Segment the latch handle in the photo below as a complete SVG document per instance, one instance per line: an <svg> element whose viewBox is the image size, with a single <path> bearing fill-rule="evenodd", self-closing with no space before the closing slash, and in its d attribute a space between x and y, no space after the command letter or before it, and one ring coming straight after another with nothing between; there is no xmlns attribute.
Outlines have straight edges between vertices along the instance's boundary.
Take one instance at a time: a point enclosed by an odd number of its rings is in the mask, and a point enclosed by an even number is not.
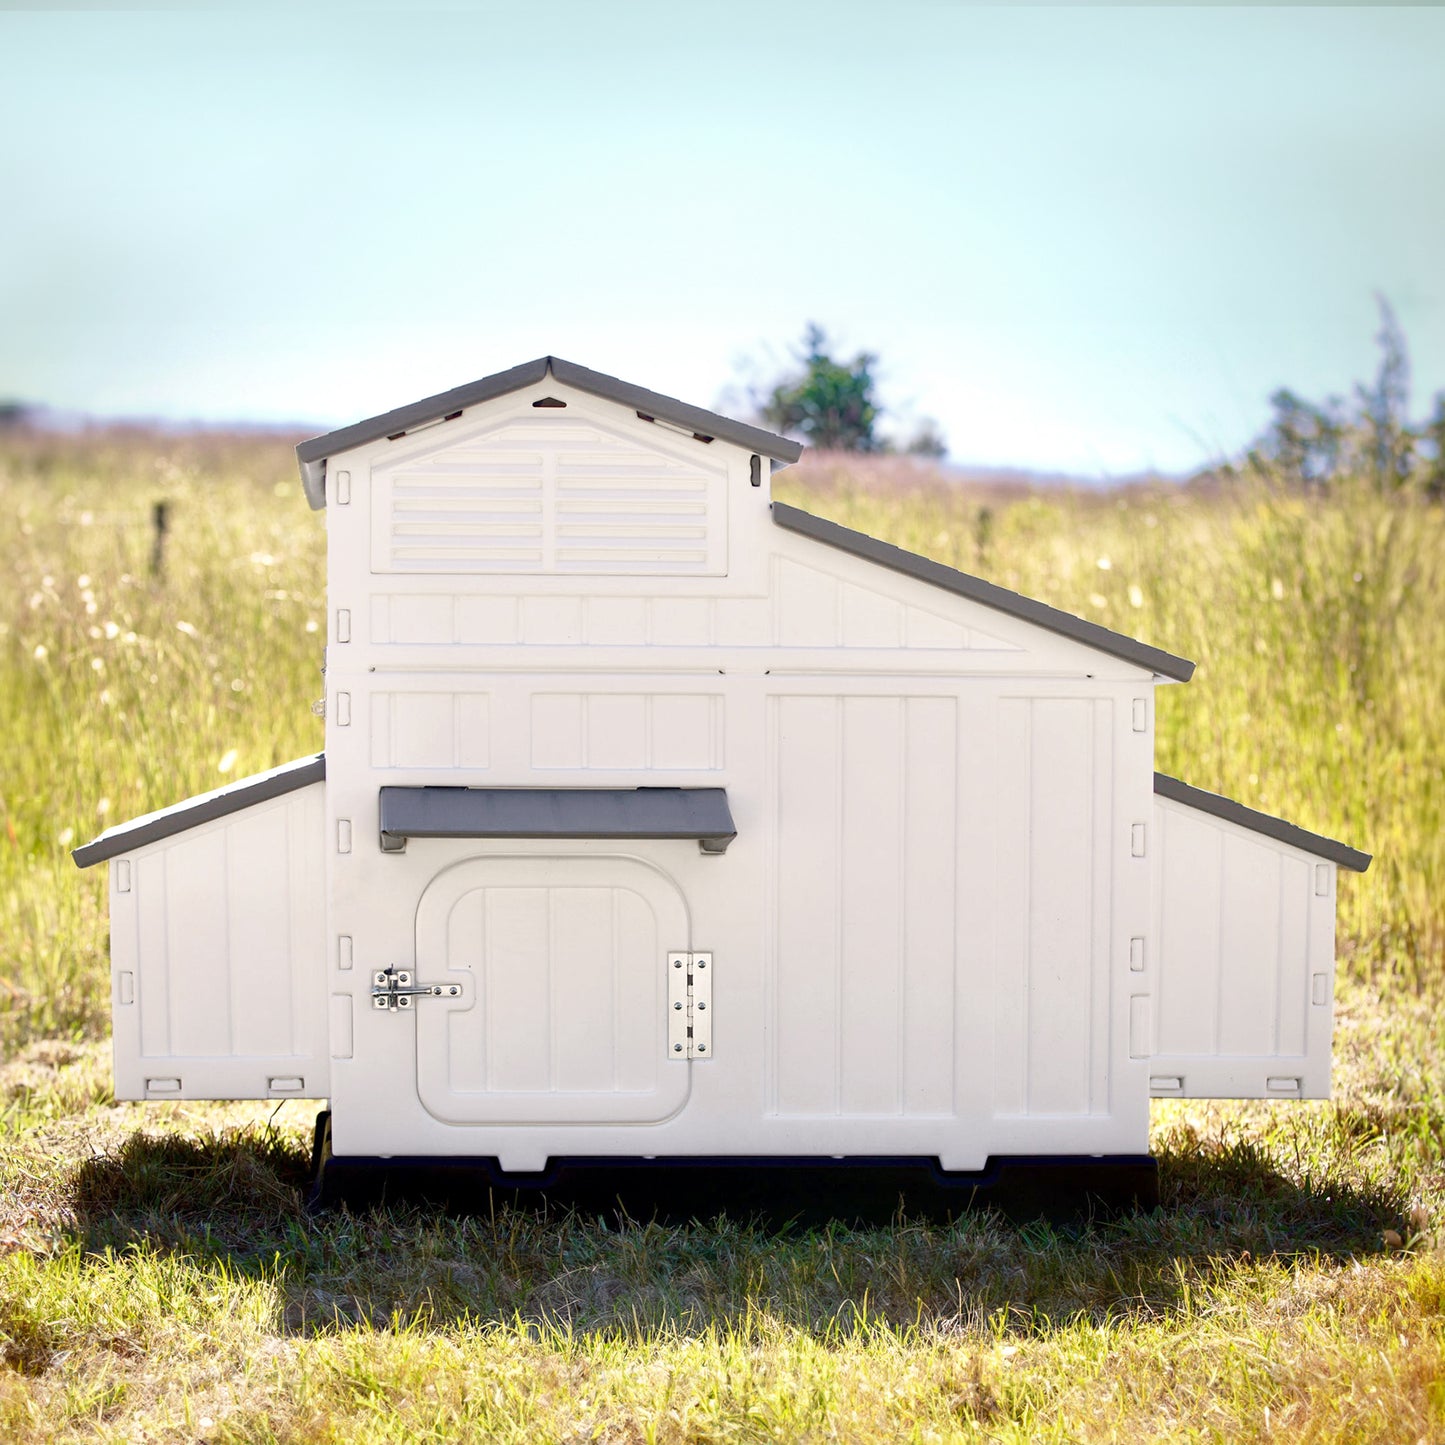
<svg viewBox="0 0 1445 1445"><path fill-rule="evenodd" d="M432 997L459 997L462 991L459 984L431 985L414 983L412 973L408 970L389 967L374 972L371 993L374 1010L394 1011L411 1009L413 998Z"/></svg>

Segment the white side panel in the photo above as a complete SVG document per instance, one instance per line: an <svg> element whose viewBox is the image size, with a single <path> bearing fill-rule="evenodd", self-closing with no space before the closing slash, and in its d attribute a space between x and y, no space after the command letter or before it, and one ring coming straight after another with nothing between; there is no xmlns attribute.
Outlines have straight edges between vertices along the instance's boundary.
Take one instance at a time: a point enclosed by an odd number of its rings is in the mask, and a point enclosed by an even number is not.
<svg viewBox="0 0 1445 1445"><path fill-rule="evenodd" d="M115 1091L118 1099L324 1097L328 1094L327 1010L323 966L325 923L323 839L325 784L319 782L110 861Z"/></svg>
<svg viewBox="0 0 1445 1445"><path fill-rule="evenodd" d="M945 1116L953 1114L957 699L945 696L780 695L770 700L776 792L776 910L767 1094L769 1113L780 1116Z"/></svg>
<svg viewBox="0 0 1445 1445"><path fill-rule="evenodd" d="M1158 1096L1248 1098L1329 1098L1334 956L1335 866L1255 832L1171 800L1155 798L1154 815L1158 841L1153 932L1159 956L1152 1040L1146 1040L1152 1093Z"/></svg>
<svg viewBox="0 0 1445 1445"><path fill-rule="evenodd" d="M998 910L994 990L994 1107L999 1118L1101 1114L1109 1111L1107 982L1109 975L1114 704L1106 698L1002 698L998 705L997 801L998 853L993 888Z"/></svg>

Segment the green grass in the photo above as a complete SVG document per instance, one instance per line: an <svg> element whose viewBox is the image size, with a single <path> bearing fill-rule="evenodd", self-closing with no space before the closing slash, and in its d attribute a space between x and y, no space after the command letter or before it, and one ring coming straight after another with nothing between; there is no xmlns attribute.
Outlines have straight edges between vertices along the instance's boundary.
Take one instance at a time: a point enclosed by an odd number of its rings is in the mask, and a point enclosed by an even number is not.
<svg viewBox="0 0 1445 1445"><path fill-rule="evenodd" d="M1445 696L1445 522L1437 511L1350 494L1309 501L1276 492L1015 497L944 488L898 465L836 475L826 461L784 477L787 498L1200 660L1195 683L1160 691L1159 765L1377 853L1376 866L1341 889L1342 988L1333 1104L1156 1104L1165 1209L1153 1216L1060 1227L975 1215L957 1223L768 1232L744 1220L677 1226L512 1212L465 1220L416 1210L310 1219L300 1209L311 1122L293 1106L115 1105L108 1090L103 879L74 869L67 848L112 822L319 747L323 524L303 503L285 448L272 442L132 437L0 441L0 498L12 523L0 544L0 1032L9 1062L0 1071L0 1440L514 1441L1445 1440L1445 833L1434 727ZM171 503L163 574L152 577L150 506Z"/></svg>

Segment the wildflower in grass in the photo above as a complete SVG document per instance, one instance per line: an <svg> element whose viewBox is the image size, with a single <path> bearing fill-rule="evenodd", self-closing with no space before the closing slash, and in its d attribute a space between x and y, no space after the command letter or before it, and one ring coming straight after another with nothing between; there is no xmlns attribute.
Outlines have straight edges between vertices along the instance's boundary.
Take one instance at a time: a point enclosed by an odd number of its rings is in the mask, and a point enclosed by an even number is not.
<svg viewBox="0 0 1445 1445"><path fill-rule="evenodd" d="M91 667L94 672L101 673L104 669L104 660L98 657L91 658Z"/></svg>
<svg viewBox="0 0 1445 1445"><path fill-rule="evenodd" d="M107 640L113 640L120 634L120 629L118 625L112 621L107 620L103 625L103 632Z"/></svg>
<svg viewBox="0 0 1445 1445"><path fill-rule="evenodd" d="M1270 589L1272 597L1277 601L1283 600L1285 593L1284 585L1280 579L1276 577L1271 580Z"/></svg>
<svg viewBox="0 0 1445 1445"><path fill-rule="evenodd" d="M67 827L60 832L57 838L58 845L62 848L68 848L75 836L74 828Z"/></svg>
<svg viewBox="0 0 1445 1445"><path fill-rule="evenodd" d="M304 630L308 633L314 633L319 630L317 621L314 619L307 619Z"/></svg>
<svg viewBox="0 0 1445 1445"><path fill-rule="evenodd" d="M34 660L38 662L44 662L48 656L48 648L43 644L37 644L33 651Z"/></svg>
<svg viewBox="0 0 1445 1445"><path fill-rule="evenodd" d="M230 772L234 767L238 757L238 749L232 748L226 751L219 760L217 766L217 771L224 774Z"/></svg>
<svg viewBox="0 0 1445 1445"><path fill-rule="evenodd" d="M1144 603L1144 596L1142 590L1137 584L1131 583L1128 589L1128 598L1131 606L1137 609L1142 607Z"/></svg>
<svg viewBox="0 0 1445 1445"><path fill-rule="evenodd" d="M198 636L198 631L194 625L187 621L181 620L175 623L176 630L190 637L194 638Z"/></svg>
<svg viewBox="0 0 1445 1445"><path fill-rule="evenodd" d="M96 810L98 816L103 817L109 813L111 806L111 800L107 797L103 796L97 801Z"/></svg>
<svg viewBox="0 0 1445 1445"><path fill-rule="evenodd" d="M1109 604L1107 598L1103 595L1097 592L1091 594L1089 598L1090 605L1099 609L1107 609Z"/></svg>
<svg viewBox="0 0 1445 1445"><path fill-rule="evenodd" d="M1112 562L1108 555L1097 557L1096 566L1099 570L1104 571L1112 570Z"/></svg>
<svg viewBox="0 0 1445 1445"><path fill-rule="evenodd" d="M77 579L77 587L83 592L91 588L91 577L87 574L81 574Z"/></svg>

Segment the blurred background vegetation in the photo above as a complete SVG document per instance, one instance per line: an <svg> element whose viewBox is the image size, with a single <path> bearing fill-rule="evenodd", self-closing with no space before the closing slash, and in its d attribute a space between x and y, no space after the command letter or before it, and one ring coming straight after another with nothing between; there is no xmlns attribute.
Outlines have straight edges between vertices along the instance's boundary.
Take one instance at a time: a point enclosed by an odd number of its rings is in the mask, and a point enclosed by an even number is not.
<svg viewBox="0 0 1445 1445"><path fill-rule="evenodd" d="M1420 986L1441 972L1445 941L1445 788L1437 733L1445 695L1445 517L1440 500L1440 397L1428 422L1410 421L1404 339L1383 307L1379 375L1346 398L1311 405L1281 391L1270 428L1246 457L1182 483L1037 488L967 480L929 456L901 454L880 441L870 354L835 362L820 328L809 328L798 373L780 379L765 401L764 421L832 446L813 450L778 480L780 497L1198 661L1193 682L1159 690L1158 767L1376 854L1374 867L1341 886L1341 954L1356 977ZM16 416L0 432L0 498L8 520L0 554L0 1039L102 1035L108 1026L104 870L76 873L68 850L114 823L321 748L324 729L309 707L323 692L325 517L306 508L287 437L106 428L50 432Z"/></svg>

